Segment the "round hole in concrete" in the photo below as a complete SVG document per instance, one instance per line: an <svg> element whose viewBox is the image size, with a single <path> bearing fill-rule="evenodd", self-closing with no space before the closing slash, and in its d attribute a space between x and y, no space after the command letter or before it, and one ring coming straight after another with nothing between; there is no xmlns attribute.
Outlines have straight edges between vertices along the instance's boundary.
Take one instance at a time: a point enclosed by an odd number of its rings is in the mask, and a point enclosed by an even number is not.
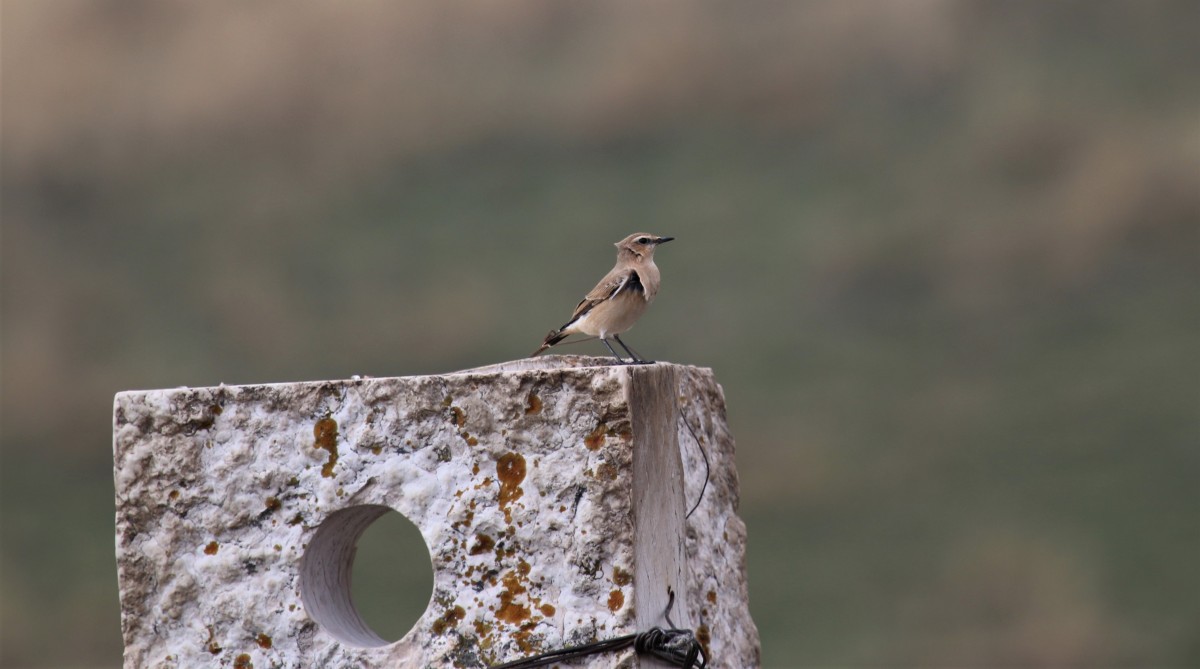
<svg viewBox="0 0 1200 669"><path fill-rule="evenodd" d="M334 512L320 525L305 551L300 568L301 598L306 610L318 624L342 643L358 647L379 647L395 642L411 629L427 608L433 589L432 570L428 548L416 527L402 515L383 505L363 505Z"/></svg>

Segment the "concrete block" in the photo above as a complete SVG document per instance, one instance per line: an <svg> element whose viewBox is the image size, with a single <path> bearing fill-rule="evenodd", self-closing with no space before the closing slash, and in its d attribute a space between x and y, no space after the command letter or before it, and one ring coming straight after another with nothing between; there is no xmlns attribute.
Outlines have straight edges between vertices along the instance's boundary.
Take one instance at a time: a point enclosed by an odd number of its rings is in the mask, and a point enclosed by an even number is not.
<svg viewBox="0 0 1200 669"><path fill-rule="evenodd" d="M126 668L484 667L543 651L663 626L669 589L678 595L670 616L676 625L695 629L717 667L757 667L759 639L747 608L744 526L736 514L738 489L733 440L726 424L723 396L710 370L670 364L619 366L597 357L548 356L445 375L123 392L116 396L114 426L117 551ZM428 607L413 629L394 644L379 637L357 614L348 589L355 544L367 526L391 508L419 527L431 555L435 583ZM577 666L598 667L658 666L625 650ZM690 520L683 519L703 488L704 464L692 432L707 451L712 473L703 500Z"/></svg>

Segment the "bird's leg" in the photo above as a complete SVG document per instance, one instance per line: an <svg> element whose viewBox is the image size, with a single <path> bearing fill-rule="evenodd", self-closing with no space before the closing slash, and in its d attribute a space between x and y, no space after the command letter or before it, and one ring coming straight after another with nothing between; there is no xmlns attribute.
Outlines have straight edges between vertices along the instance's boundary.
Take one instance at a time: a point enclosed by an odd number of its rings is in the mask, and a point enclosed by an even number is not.
<svg viewBox="0 0 1200 669"><path fill-rule="evenodd" d="M637 364L653 364L653 361L648 361L642 358L626 344L620 339L618 335L614 334L613 337L620 345L631 357L632 361Z"/></svg>
<svg viewBox="0 0 1200 669"><path fill-rule="evenodd" d="M605 337L601 337L600 339L604 344L607 347L617 360L619 364L628 364L613 348Z"/></svg>

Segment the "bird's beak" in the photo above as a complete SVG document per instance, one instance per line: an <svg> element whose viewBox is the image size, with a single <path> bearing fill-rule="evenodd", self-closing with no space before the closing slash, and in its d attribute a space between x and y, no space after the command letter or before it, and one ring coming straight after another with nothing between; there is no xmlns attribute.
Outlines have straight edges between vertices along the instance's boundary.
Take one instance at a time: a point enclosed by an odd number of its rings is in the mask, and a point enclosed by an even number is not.
<svg viewBox="0 0 1200 669"><path fill-rule="evenodd" d="M656 245L664 243L671 241L675 239L674 237L659 237L655 242Z"/></svg>

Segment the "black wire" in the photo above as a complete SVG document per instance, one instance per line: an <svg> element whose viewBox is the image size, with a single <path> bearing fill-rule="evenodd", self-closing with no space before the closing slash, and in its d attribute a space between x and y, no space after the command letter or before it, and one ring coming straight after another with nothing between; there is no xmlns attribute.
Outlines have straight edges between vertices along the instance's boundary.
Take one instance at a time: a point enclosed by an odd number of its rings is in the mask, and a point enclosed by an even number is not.
<svg viewBox="0 0 1200 669"><path fill-rule="evenodd" d="M670 616L670 613L673 608L675 600L675 594L673 588L668 585L667 590L669 598L666 608L664 612L664 617L669 627L673 629L676 627Z"/></svg>
<svg viewBox="0 0 1200 669"><path fill-rule="evenodd" d="M555 663L584 657L595 654L620 650L636 644L638 634L631 634L611 639L560 649L498 665L493 665L490 669L531 669Z"/></svg>
<svg viewBox="0 0 1200 669"><path fill-rule="evenodd" d="M641 633L625 635L611 639L561 649L493 666L489 669L531 669L601 653L618 651L633 646L638 654L651 656L683 669L708 669L708 657L703 647L698 641L691 630L677 629L664 629L655 627Z"/></svg>
<svg viewBox="0 0 1200 669"><path fill-rule="evenodd" d="M696 511L703 499L709 480L711 471L709 461L705 449L696 434L687 420L684 416L684 413L681 407L679 414L681 420L691 435L697 446L702 456L705 466L705 474L703 486L695 503L685 516L685 520L689 519L692 514Z"/></svg>

